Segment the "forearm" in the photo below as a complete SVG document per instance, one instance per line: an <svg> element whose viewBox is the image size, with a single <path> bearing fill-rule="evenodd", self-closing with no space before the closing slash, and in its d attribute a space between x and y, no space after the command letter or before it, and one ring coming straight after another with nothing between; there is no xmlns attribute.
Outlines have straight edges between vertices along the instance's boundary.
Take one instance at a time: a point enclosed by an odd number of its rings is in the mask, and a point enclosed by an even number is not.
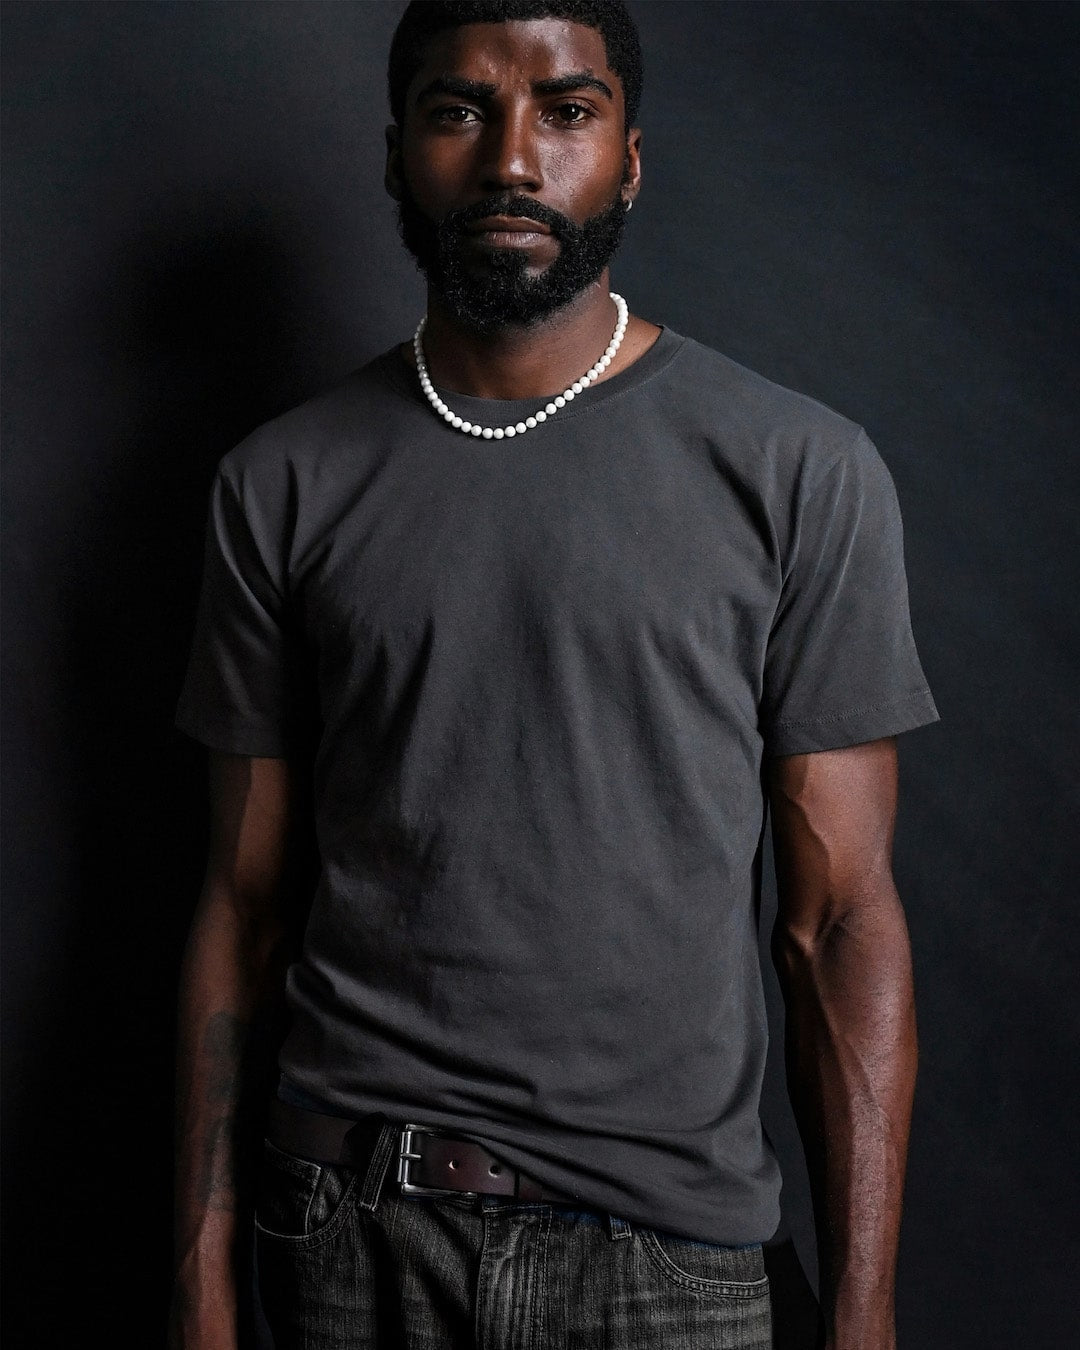
<svg viewBox="0 0 1080 1350"><path fill-rule="evenodd" d="M280 992L282 966L280 932L276 925L255 922L219 888L205 891L195 915L184 958L180 989L177 1076L176 1260L178 1300L191 1305L186 1313L193 1318L201 1304L202 1318L218 1325L235 1320L234 1258L239 1216L251 1211L251 1186L247 1178L255 1144L252 1106L261 1094L273 1051L271 1028Z"/></svg>
<svg viewBox="0 0 1080 1350"><path fill-rule="evenodd" d="M838 906L828 923L809 936L778 927L774 950L786 1000L788 1078L793 1103L807 1155L817 1222L822 1303L831 1350L890 1350L894 1344L894 1278L917 1051L910 951L906 926L891 880L878 886L874 896L849 907Z"/></svg>

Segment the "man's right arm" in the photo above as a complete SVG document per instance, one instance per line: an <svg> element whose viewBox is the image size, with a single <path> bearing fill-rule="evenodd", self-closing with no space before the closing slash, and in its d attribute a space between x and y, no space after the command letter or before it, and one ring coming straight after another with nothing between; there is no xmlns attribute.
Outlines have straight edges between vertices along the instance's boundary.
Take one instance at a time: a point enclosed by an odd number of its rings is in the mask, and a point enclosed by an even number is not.
<svg viewBox="0 0 1080 1350"><path fill-rule="evenodd" d="M169 1330L172 1350L235 1350L237 1339L236 1250L247 1239L252 1197L246 1180L258 1141L248 1109L273 1066L273 1029L281 1003L289 937L287 882L293 794L287 761L210 752L211 837L207 870L185 952L180 983L177 1092L176 1271Z"/></svg>

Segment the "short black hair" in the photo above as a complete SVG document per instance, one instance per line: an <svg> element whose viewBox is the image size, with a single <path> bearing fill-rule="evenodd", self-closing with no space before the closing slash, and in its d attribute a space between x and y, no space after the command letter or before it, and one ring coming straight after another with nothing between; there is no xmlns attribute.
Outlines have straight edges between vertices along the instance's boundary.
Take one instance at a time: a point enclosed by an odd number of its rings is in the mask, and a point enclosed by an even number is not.
<svg viewBox="0 0 1080 1350"><path fill-rule="evenodd" d="M404 11L391 43L388 66L388 85L391 114L399 127L404 121L407 87L422 64L425 48L435 35L452 28L477 23L493 23L553 17L575 22L599 31L604 40L608 66L619 78L623 88L627 131L632 126L639 110L643 79L643 61L637 28L623 0L411 0Z"/></svg>

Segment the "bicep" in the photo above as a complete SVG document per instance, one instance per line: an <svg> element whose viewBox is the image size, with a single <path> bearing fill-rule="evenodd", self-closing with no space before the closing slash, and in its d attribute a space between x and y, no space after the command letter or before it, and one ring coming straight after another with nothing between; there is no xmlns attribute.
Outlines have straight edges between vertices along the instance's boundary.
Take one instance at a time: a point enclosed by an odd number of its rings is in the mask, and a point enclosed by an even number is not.
<svg viewBox="0 0 1080 1350"><path fill-rule="evenodd" d="M295 798L292 768L285 758L255 757L211 750L209 760L211 826L207 874L207 889L223 888L236 899L255 906L277 900L286 867Z"/></svg>
<svg viewBox="0 0 1080 1350"><path fill-rule="evenodd" d="M897 756L895 738L888 737L838 749L777 757L769 762L768 784L781 921L785 926L814 931L831 919L837 909L880 897L882 885L891 886L891 855L897 803Z"/></svg>

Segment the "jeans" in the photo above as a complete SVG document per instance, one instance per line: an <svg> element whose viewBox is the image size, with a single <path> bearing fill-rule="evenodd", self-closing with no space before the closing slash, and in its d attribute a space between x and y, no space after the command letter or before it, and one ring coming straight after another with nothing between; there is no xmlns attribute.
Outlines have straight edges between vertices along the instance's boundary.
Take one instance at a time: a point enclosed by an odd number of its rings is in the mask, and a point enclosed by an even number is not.
<svg viewBox="0 0 1080 1350"><path fill-rule="evenodd" d="M771 1350L770 1299L761 1246L736 1248L691 1241L614 1216L561 1204L480 1195L408 1196L384 1180L398 1131L386 1126L365 1173L345 1166L316 1163L285 1152L266 1141L256 1220L259 1293L277 1350Z"/></svg>

